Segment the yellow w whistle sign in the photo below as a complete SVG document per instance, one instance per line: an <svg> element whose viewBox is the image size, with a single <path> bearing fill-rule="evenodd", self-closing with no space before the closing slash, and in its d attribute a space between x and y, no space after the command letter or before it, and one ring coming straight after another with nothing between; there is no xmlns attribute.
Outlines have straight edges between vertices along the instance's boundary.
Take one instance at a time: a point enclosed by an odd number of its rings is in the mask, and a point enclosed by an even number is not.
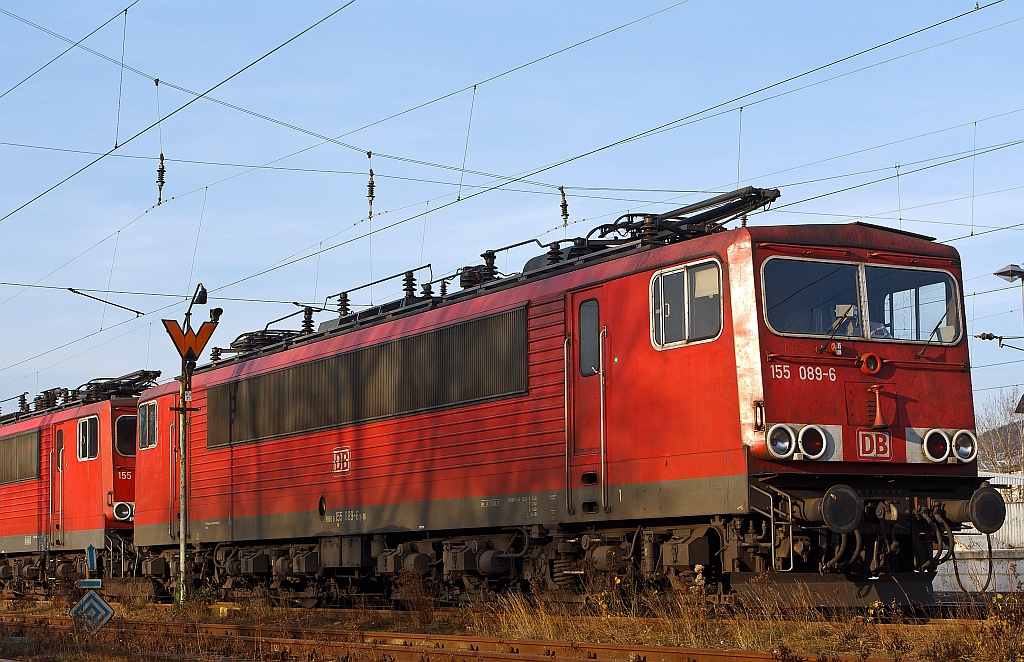
<svg viewBox="0 0 1024 662"><path fill-rule="evenodd" d="M176 320L161 320L183 360L188 361L196 361L208 342L218 323L209 321L203 323L197 333L189 326L184 332Z"/></svg>

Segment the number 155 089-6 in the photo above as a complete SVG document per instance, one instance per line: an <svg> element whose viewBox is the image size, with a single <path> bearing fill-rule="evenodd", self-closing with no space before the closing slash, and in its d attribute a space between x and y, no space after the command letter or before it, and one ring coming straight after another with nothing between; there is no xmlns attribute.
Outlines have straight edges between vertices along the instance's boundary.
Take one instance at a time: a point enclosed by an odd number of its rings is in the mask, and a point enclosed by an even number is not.
<svg viewBox="0 0 1024 662"><path fill-rule="evenodd" d="M827 380L835 382L837 378L835 368L824 369L820 367L800 366L797 372L799 379L807 381L822 381ZM772 364L770 367L771 377L775 379L791 379L791 374L790 366L785 364Z"/></svg>

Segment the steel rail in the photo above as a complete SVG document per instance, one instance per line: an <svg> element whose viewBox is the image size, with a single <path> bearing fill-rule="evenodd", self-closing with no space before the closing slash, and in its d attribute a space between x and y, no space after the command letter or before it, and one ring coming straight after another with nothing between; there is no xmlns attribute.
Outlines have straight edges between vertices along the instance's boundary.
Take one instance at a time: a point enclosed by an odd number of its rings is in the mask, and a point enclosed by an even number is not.
<svg viewBox="0 0 1024 662"><path fill-rule="evenodd" d="M370 653L371 659L386 659L392 662L550 662L556 658L567 662L601 660L620 662L711 662L715 660L742 662L778 659L778 654L749 651L684 648L597 643L470 637L446 635L335 630L281 626L157 622L116 619L106 626L105 631L123 634L164 637L173 640L180 637L191 645L197 641L211 647L218 642L227 647L286 652L291 655L329 652L343 654ZM77 627L71 617L16 614L0 614L0 626L7 629L22 628L26 630L48 628L70 631ZM830 661L853 662L864 658L849 656L829 656Z"/></svg>

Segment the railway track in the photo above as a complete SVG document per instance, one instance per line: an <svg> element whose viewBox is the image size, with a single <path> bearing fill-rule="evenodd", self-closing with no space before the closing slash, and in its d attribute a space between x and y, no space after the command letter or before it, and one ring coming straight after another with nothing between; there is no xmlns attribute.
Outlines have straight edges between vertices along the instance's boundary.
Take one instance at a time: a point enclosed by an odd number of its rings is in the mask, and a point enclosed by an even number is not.
<svg viewBox="0 0 1024 662"><path fill-rule="evenodd" d="M710 662L718 660L737 662L772 660L808 661L818 659L813 655L782 656L778 653L576 642L507 639L425 634L316 629L280 626L160 622L114 619L104 628L102 636L123 639L129 636L165 651L196 650L230 659L238 658L285 660L339 659L348 662L533 662ZM76 625L70 617L0 613L0 625L8 634L31 638L47 630L68 633L76 630ZM866 662L861 657L829 655L828 662Z"/></svg>

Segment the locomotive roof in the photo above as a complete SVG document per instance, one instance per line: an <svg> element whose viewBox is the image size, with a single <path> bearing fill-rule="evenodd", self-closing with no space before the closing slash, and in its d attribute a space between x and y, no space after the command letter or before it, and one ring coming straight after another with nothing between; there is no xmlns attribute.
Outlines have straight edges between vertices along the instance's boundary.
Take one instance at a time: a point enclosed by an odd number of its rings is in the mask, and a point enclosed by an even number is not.
<svg viewBox="0 0 1024 662"><path fill-rule="evenodd" d="M243 353L198 367L196 372L200 373L262 357L405 317L422 313L499 291L517 287L594 265L665 247L634 241L615 247L608 247L553 264L496 279L441 296L401 299L355 314L322 323L317 331ZM844 224L829 224L762 226L747 226L686 240L686 245L693 247L695 253L708 250L711 245L731 244L748 235L753 243L772 243L873 249L946 258L959 264L959 255L955 248L937 243L931 237L859 222ZM177 382L170 382L143 393L143 398L147 398L178 390Z"/></svg>
<svg viewBox="0 0 1024 662"><path fill-rule="evenodd" d="M160 371L141 370L120 377L93 379L75 389L54 388L43 392L30 403L26 400L26 405L30 404L34 407L29 411L17 411L0 416L0 425L7 425L34 418L67 411L75 411L92 404L109 402L112 407L124 406L131 407L142 392L153 386L160 375Z"/></svg>

